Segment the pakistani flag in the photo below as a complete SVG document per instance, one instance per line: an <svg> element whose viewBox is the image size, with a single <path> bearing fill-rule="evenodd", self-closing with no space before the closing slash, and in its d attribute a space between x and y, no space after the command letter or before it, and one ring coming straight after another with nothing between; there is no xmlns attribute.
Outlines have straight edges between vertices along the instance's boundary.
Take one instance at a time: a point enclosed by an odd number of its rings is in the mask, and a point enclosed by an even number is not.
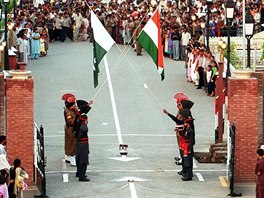
<svg viewBox="0 0 264 198"><path fill-rule="evenodd" d="M97 87L98 83L98 81L99 65L100 61L102 60L104 56L110 49L115 42L106 30L97 17L94 13L95 12L91 11L91 23L94 40L93 38L93 47L94 55L93 62L94 66L93 70L94 76L94 87Z"/></svg>
<svg viewBox="0 0 264 198"><path fill-rule="evenodd" d="M157 8L150 20L147 23L142 30L137 39L137 40L141 45L148 53L152 58L154 62L157 66L157 68L161 76L161 80L165 79L164 78L164 64L162 46L161 36L160 29L160 18L158 8Z"/></svg>

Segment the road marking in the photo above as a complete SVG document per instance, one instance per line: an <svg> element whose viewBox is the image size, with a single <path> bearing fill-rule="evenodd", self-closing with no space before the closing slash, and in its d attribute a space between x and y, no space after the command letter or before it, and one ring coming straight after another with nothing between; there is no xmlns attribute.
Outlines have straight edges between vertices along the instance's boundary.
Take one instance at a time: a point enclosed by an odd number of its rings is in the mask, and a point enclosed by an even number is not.
<svg viewBox="0 0 264 198"><path fill-rule="evenodd" d="M62 160L63 164L63 170L67 169L66 168L66 163L65 159Z"/></svg>
<svg viewBox="0 0 264 198"><path fill-rule="evenodd" d="M148 181L145 179L134 177L123 177L123 178L115 180L113 181L120 181L118 182L127 181L134 181L132 182L139 181Z"/></svg>
<svg viewBox="0 0 264 198"><path fill-rule="evenodd" d="M197 168L197 166L195 160L193 158L193 168Z"/></svg>
<svg viewBox="0 0 264 198"><path fill-rule="evenodd" d="M201 173L195 173L195 174L197 177L199 181L205 181Z"/></svg>
<svg viewBox="0 0 264 198"><path fill-rule="evenodd" d="M167 134L122 134L122 136L127 136L144 137L175 137L175 134L171 135ZM89 136L100 137L100 136L105 137L117 136L117 134L103 133L105 134L89 134ZM54 137L59 137L64 135L46 135L43 137L47 138ZM60 130L58 131L51 131L49 132L56 133L63 133L65 132ZM200 137L204 137L208 138L213 137L215 136L198 136ZM103 125L105 125L104 122Z"/></svg>
<svg viewBox="0 0 264 198"><path fill-rule="evenodd" d="M129 182L130 194L131 192L131 198L137 198L137 195L134 182Z"/></svg>
<svg viewBox="0 0 264 198"><path fill-rule="evenodd" d="M63 174L63 182L69 182L68 174Z"/></svg>
<svg viewBox="0 0 264 198"><path fill-rule="evenodd" d="M130 157L123 156L119 157L111 157L108 159L118 160L119 161L126 162L136 160L141 158L139 157Z"/></svg>
<svg viewBox="0 0 264 198"><path fill-rule="evenodd" d="M158 169L154 169L140 170L136 170L118 169L111 169L107 170L103 169L98 169L96 170L90 170L87 172L120 172L125 173L123 172L130 173L143 173L160 172L178 172L182 170L180 169L168 170ZM220 169L218 170L212 169L199 169L197 170L193 170L193 172L225 172L228 170L224 169ZM46 171L47 174L62 173L76 173L76 169L75 171L61 170L59 171Z"/></svg>
<svg viewBox="0 0 264 198"><path fill-rule="evenodd" d="M147 84L144 83L144 88L147 89L148 88Z"/></svg>
<svg viewBox="0 0 264 198"><path fill-rule="evenodd" d="M104 58L105 69L108 81L110 95L112 106L113 113L114 117L115 124L118 138L119 144L123 144L123 140L121 134L121 130L119 121L117 111L115 100L113 89L112 85L111 78L109 70L108 63L105 55Z"/></svg>
<svg viewBox="0 0 264 198"><path fill-rule="evenodd" d="M64 92L77 92L77 90L61 90L62 94Z"/></svg>
<svg viewBox="0 0 264 198"><path fill-rule="evenodd" d="M226 181L226 177L222 176L219 176L219 178L220 182L223 187L228 187L229 186L227 180Z"/></svg>

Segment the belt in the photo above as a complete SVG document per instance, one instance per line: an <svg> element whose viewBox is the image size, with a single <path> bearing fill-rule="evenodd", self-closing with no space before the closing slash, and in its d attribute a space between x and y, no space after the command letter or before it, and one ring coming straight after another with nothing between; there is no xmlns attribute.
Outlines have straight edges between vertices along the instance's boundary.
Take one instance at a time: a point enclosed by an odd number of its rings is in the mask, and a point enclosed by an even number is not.
<svg viewBox="0 0 264 198"><path fill-rule="evenodd" d="M89 138L80 138L80 142L78 143L84 144L88 144L88 142Z"/></svg>

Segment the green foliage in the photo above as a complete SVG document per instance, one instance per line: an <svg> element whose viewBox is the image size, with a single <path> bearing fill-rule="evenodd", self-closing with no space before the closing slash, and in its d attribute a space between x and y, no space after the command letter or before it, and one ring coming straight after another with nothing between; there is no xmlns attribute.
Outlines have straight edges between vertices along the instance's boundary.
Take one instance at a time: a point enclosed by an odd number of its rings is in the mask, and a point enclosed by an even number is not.
<svg viewBox="0 0 264 198"><path fill-rule="evenodd" d="M18 0L10 0L10 1L7 7L7 15L11 12L14 7L14 3L16 3L17 5ZM2 10L2 20L0 22L0 30L3 29L4 29L4 24L5 26L4 22L5 12L5 5L2 1L2 7L3 5Z"/></svg>
<svg viewBox="0 0 264 198"><path fill-rule="evenodd" d="M237 69L241 68L240 67L239 62L240 60L236 52L236 47L235 43L231 42L230 45L230 63ZM227 50L225 50L224 53L224 57L227 58Z"/></svg>
<svg viewBox="0 0 264 198"><path fill-rule="evenodd" d="M10 1L7 8L7 13L10 13L14 6L14 3L17 3L17 0L10 0Z"/></svg>

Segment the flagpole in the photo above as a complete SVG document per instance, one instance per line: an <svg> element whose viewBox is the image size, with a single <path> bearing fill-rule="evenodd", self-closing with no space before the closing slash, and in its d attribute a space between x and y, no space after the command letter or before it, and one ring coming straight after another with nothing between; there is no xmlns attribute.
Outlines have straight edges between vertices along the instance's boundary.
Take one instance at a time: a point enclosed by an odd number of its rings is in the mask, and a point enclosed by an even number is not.
<svg viewBox="0 0 264 198"><path fill-rule="evenodd" d="M123 144L123 140L122 138L120 125L118 116L117 111L115 100L113 89L112 85L111 78L109 70L109 68L106 56L106 54L103 59L104 59L105 70L106 72L109 88L110 95L112 106L112 107L114 118L116 128L118 139L119 144Z"/></svg>

